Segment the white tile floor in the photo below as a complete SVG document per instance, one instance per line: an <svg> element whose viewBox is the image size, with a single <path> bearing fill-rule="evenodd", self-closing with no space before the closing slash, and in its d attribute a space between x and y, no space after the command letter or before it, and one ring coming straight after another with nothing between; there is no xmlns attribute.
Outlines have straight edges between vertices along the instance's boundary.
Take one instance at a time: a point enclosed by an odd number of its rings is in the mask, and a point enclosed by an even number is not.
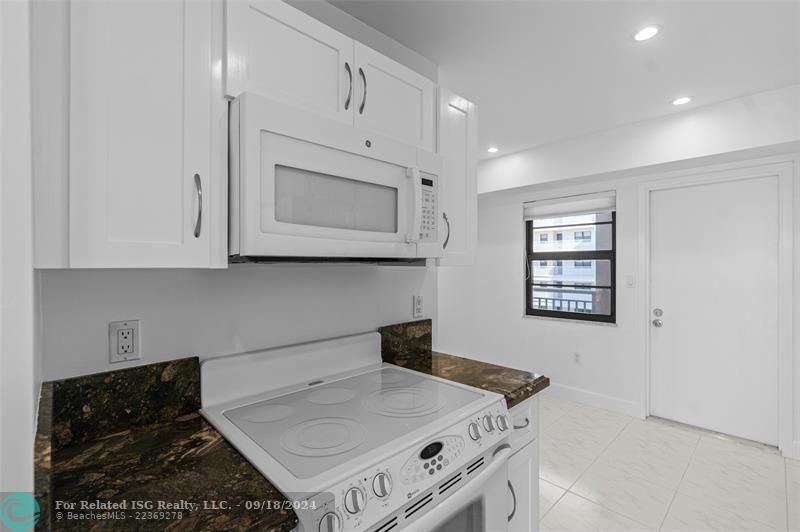
<svg viewBox="0 0 800 532"><path fill-rule="evenodd" d="M544 395L541 399L540 494L541 531L572 531L576 532L642 530L685 531L800 531L800 462L782 458L775 449L653 418L645 421Z"/></svg>

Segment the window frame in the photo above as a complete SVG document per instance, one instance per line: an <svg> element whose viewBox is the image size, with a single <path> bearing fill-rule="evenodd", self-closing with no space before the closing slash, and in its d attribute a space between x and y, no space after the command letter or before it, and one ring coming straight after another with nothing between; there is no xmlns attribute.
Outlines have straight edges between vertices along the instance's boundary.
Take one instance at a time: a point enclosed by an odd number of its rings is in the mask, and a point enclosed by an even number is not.
<svg viewBox="0 0 800 532"><path fill-rule="evenodd" d="M616 323L616 209L611 214L611 222L600 222L590 225L611 225L611 250L588 250L559 252L559 251L533 252L533 220L525 220L526 237L525 270L530 274L524 279L525 301L525 315L534 316L585 321L611 323ZM610 315L589 314L581 312L569 312L550 310L536 309L532 307L532 297L534 285L533 276L533 269L530 265L532 261L548 260L553 261L608 260L610 265L610 285L598 287L610 289Z"/></svg>

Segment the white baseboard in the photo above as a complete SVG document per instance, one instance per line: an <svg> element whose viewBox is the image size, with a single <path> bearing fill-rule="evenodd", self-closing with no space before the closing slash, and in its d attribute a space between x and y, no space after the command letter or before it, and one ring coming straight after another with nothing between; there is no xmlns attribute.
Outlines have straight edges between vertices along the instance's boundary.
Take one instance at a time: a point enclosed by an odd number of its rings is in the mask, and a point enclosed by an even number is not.
<svg viewBox="0 0 800 532"><path fill-rule="evenodd" d="M545 395L551 395L558 398L588 405L631 416L637 418L643 418L643 408L636 402L627 400L612 396L589 391L574 387L561 384L552 384L540 394ZM794 440L790 445L780 451L783 457L800 460L800 440Z"/></svg>
<svg viewBox="0 0 800 532"><path fill-rule="evenodd" d="M561 384L557 384L551 383L549 388L544 393L548 392L555 397L589 405L638 418L643 418L642 413L643 409L639 403L611 396L589 391Z"/></svg>

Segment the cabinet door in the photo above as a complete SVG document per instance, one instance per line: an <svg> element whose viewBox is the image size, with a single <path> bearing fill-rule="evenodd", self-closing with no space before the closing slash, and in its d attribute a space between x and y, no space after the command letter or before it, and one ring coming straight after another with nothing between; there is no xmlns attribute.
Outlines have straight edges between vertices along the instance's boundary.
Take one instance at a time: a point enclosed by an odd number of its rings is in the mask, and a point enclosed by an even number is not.
<svg viewBox="0 0 800 532"><path fill-rule="evenodd" d="M354 96L355 116L356 126L367 131L375 132L429 151L435 150L434 129L435 86L433 82L402 65L356 41L355 46L356 79Z"/></svg>
<svg viewBox="0 0 800 532"><path fill-rule="evenodd" d="M539 529L538 490L538 440L534 440L521 449L517 450L509 462L509 483L508 487L509 505L509 532L533 532Z"/></svg>
<svg viewBox="0 0 800 532"><path fill-rule="evenodd" d="M209 234L207 216L210 210L209 183L211 144L211 2L165 0L142 2L128 0L112 2L72 2L70 12L70 266L86 268L127 267L206 267L210 261Z"/></svg>
<svg viewBox="0 0 800 532"><path fill-rule="evenodd" d="M439 88L439 153L444 163L440 183L442 214L441 226L444 233L442 240L444 248L442 258L438 259L438 265L445 266L470 265L474 262L475 249L477 238L477 194L476 183L477 161L477 110L474 104L452 93L446 89Z"/></svg>
<svg viewBox="0 0 800 532"><path fill-rule="evenodd" d="M245 0L227 2L227 54L226 95L236 98L243 92L252 92L280 102L296 106L349 124L353 123L353 107L355 96L355 71L353 63L353 40L284 2L275 0Z"/></svg>

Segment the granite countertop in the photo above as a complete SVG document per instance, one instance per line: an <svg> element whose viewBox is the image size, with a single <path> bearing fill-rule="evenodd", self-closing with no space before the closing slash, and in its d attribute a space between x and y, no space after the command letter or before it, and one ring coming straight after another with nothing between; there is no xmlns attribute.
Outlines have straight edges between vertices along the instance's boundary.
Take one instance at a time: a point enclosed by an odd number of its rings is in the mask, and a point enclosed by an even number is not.
<svg viewBox="0 0 800 532"><path fill-rule="evenodd" d="M128 505L126 521L81 522L56 520L53 529L109 530L254 530L289 531L296 526L297 519L292 511L257 511L243 506L249 501L277 501L280 505L287 499L255 469L211 426L197 412L165 423L128 430L88 443L70 447L61 452L55 464L53 493L62 501L79 501L94 498L101 501L164 501L174 504L175 509L183 512L180 519L174 514L133 524L131 520L136 512ZM231 509L219 509L223 500ZM190 511L186 504L182 500L193 505Z"/></svg>
<svg viewBox="0 0 800 532"><path fill-rule="evenodd" d="M282 532L292 530L298 521L286 498L217 432L198 412L200 407L200 374L198 358L194 357L47 383L42 385L35 453L35 494L42 510L36 530L170 530L257 530ZM381 328L383 361L453 381L505 395L509 409L549 386L548 377L431 350L431 320L424 320ZM132 507L135 500L158 506L159 501L176 505L170 508L152 508L157 514ZM81 503L126 504L126 508L79 508ZM269 503L274 509L248 509L246 503ZM74 510L62 507L65 503L78 505ZM116 517L97 518L99 514Z"/></svg>
<svg viewBox="0 0 800 532"><path fill-rule="evenodd" d="M390 358L384 360L396 365L477 388L499 393L505 396L507 405L510 409L549 386L549 378L536 374L453 355L432 351L424 353Z"/></svg>
<svg viewBox="0 0 800 532"><path fill-rule="evenodd" d="M433 351L431 347L432 324L431 319L381 327L383 361L434 376L504 395L509 409L543 390L549 386L549 378L527 371L509 368L458 356Z"/></svg>
<svg viewBox="0 0 800 532"><path fill-rule="evenodd" d="M281 508L287 499L199 415L199 365L196 357L49 383L43 386L36 450L36 495L42 510L37 530L171 530L239 530L290 531L297 525L297 517L291 509L247 509L248 502L277 504ZM126 505L125 509L79 509L82 501ZM132 501L143 501L149 504L172 503L172 508L135 509ZM62 503L78 505L71 517ZM104 519L90 518L91 513L117 516Z"/></svg>

